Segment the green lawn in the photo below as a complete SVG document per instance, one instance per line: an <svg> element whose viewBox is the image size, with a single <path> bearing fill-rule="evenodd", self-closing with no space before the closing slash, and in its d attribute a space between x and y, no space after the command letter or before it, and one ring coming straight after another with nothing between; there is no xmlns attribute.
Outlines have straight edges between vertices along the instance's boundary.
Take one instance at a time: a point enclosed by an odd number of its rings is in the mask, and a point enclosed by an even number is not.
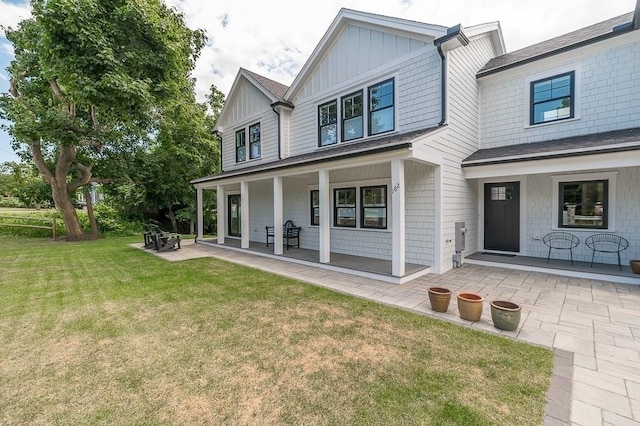
<svg viewBox="0 0 640 426"><path fill-rule="evenodd" d="M297 281L209 258L171 263L126 245L141 238L115 238L76 243L0 237L0 424L328 424L541 425L552 366L551 351L322 289Z"/></svg>

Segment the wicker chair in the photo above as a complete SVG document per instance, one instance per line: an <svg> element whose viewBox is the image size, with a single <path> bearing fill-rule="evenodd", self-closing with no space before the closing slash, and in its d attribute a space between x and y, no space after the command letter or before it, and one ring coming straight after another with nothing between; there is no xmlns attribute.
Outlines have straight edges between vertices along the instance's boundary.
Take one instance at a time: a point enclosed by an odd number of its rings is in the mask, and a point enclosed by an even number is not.
<svg viewBox="0 0 640 426"><path fill-rule="evenodd" d="M548 264L552 249L563 250L569 250L570 252L571 265L573 266L573 257L572 250L578 246L580 242L579 238L571 233L565 232L553 232L546 234L543 238L543 243L549 247L547 262Z"/></svg>

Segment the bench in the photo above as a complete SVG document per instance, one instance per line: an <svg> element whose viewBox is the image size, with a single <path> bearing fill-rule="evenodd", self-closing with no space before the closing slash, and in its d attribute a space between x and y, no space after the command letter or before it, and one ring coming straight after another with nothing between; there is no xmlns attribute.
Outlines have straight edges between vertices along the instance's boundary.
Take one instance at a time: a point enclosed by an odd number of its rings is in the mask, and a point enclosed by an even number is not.
<svg viewBox="0 0 640 426"><path fill-rule="evenodd" d="M158 225L152 224L143 224L143 232L144 248L152 248L160 252L165 252L175 248L179 249L181 248L180 243L181 242L179 234L166 232L161 230Z"/></svg>
<svg viewBox="0 0 640 426"><path fill-rule="evenodd" d="M573 266L573 259L572 250L578 246L580 242L579 238L572 234L567 232L553 232L546 234L543 238L543 243L549 247L547 262L548 264L552 249L563 250L570 250L571 265Z"/></svg>
<svg viewBox="0 0 640 426"><path fill-rule="evenodd" d="M624 238L618 235L607 233L600 233L598 234L594 234L586 238L585 243L592 251L591 267L593 266L594 258L596 252L605 253L617 253L619 269L622 271L620 253L628 248L629 242Z"/></svg>
<svg viewBox="0 0 640 426"><path fill-rule="evenodd" d="M286 244L287 251L291 247L299 248L299 238L301 227L296 227L292 220L287 220L283 225L283 240ZM274 226L266 226L266 243L268 248L269 246L270 238L272 245L274 242ZM295 241L295 245L290 243L291 241Z"/></svg>

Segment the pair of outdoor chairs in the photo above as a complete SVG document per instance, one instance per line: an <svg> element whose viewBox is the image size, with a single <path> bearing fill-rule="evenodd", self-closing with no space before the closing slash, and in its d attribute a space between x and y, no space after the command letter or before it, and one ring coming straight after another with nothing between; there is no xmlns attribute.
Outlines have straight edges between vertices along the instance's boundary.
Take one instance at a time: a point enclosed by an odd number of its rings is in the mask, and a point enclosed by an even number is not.
<svg viewBox="0 0 640 426"><path fill-rule="evenodd" d="M622 270L620 253L628 248L629 242L624 238L618 235L609 233L599 233L591 235L585 239L585 245L592 250L592 257L590 266L592 268L596 252L603 253L617 253L619 270ZM567 232L557 231L546 234L543 238L543 243L549 247L547 262L548 264L552 249L561 250L569 250L572 266L573 264L573 255L572 250L580 244L580 239L576 236Z"/></svg>
<svg viewBox="0 0 640 426"><path fill-rule="evenodd" d="M292 220L287 220L283 225L283 239L286 245L287 250L291 247L299 248L299 242L301 227L295 225ZM274 227L270 226L266 226L266 242L268 248L270 243L274 244Z"/></svg>
<svg viewBox="0 0 640 426"><path fill-rule="evenodd" d="M149 223L142 224L144 245L145 248L152 248L159 252L166 252L173 249L180 249L180 234L162 231L157 224Z"/></svg>

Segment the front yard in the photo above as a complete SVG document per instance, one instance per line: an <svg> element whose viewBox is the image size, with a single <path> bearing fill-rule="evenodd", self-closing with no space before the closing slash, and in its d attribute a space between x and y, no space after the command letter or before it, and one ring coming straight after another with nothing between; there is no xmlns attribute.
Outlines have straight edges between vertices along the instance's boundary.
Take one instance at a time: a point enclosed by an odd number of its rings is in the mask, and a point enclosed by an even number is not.
<svg viewBox="0 0 640 426"><path fill-rule="evenodd" d="M52 242L48 240L0 237L0 424L399 424L485 425L494 424L541 425L552 366L551 351L337 293L289 279L209 258L170 263L126 245L140 238L114 238L78 243Z"/></svg>

